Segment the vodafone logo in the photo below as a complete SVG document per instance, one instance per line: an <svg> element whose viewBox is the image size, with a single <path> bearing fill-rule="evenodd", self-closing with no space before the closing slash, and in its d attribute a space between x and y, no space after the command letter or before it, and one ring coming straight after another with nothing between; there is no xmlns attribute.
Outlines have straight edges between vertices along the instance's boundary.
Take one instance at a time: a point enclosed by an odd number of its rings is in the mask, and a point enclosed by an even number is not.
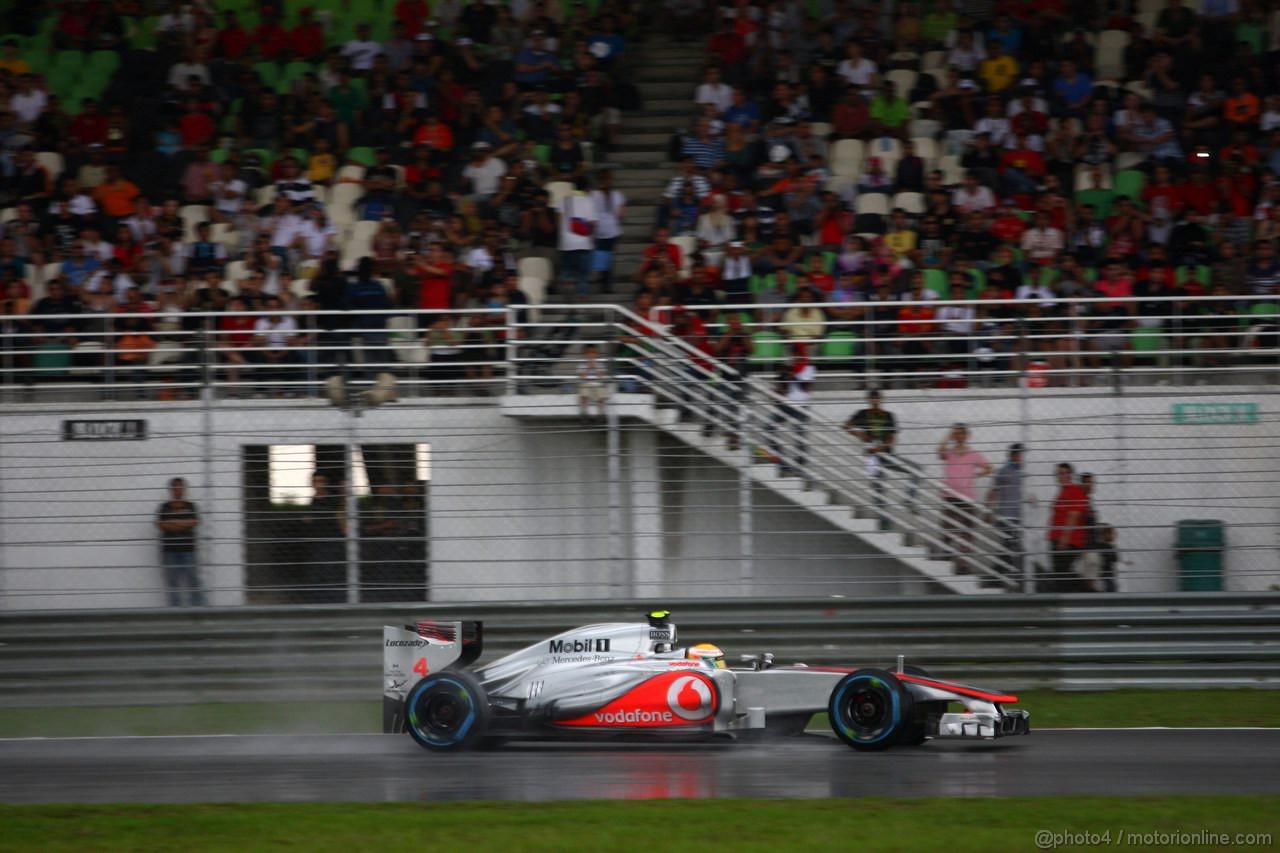
<svg viewBox="0 0 1280 853"><path fill-rule="evenodd" d="M663 723L673 723L673 716L670 712L660 711L651 711L639 709L611 712L599 712L594 715L597 722L604 724Z"/></svg>
<svg viewBox="0 0 1280 853"><path fill-rule="evenodd" d="M684 720L691 721L702 720L711 714L713 707L713 692L704 678L696 676L684 676L673 680L667 692L667 704L673 713Z"/></svg>

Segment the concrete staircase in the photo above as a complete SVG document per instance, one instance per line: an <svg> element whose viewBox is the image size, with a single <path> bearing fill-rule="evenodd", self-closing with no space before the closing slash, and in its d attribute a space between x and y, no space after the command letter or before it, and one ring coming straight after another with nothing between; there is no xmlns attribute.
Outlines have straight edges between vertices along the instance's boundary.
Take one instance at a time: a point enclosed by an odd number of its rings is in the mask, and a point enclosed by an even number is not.
<svg viewBox="0 0 1280 853"><path fill-rule="evenodd" d="M614 168L615 186L628 197L628 205L623 224L624 232L617 249L615 290L629 295L632 289L624 283L632 276L644 247L648 244L665 184L674 173L674 164L667 160L667 145L674 132L689 128L695 113L693 95L707 61L702 41L687 44L667 42L662 36L651 35L649 40L637 46L630 77L640 92L642 110L624 113L621 145L608 156L608 163Z"/></svg>

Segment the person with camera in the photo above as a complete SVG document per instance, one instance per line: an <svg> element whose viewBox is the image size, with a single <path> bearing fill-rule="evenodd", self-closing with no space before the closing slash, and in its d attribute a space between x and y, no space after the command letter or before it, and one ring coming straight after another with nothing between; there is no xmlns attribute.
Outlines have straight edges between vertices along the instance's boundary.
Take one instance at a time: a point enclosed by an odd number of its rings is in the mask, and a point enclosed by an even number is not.
<svg viewBox="0 0 1280 853"><path fill-rule="evenodd" d="M575 190L562 198L557 206L559 237L559 274L564 286L580 300L585 300L589 293L594 247L594 238L598 217L593 200L585 191L587 181L580 176L575 182Z"/></svg>

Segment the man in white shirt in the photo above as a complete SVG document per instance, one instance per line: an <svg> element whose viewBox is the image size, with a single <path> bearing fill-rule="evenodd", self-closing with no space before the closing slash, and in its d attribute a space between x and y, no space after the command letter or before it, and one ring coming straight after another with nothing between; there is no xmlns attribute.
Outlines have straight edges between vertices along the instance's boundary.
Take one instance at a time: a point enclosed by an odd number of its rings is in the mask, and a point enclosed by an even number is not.
<svg viewBox="0 0 1280 853"><path fill-rule="evenodd" d="M584 300L589 292L595 231L599 219L593 201L581 188L584 181L579 179L577 189L563 198L557 207L559 226L559 276L566 286L573 286L575 295Z"/></svg>
<svg viewBox="0 0 1280 853"><path fill-rule="evenodd" d="M281 177L275 183L277 196L286 198L295 205L309 203L315 201L315 191L312 182L302 171L296 158L290 156L283 159L281 166Z"/></svg>
<svg viewBox="0 0 1280 853"><path fill-rule="evenodd" d="M696 104L712 103L715 107L717 115L722 114L733 104L733 97L732 88L723 82L721 70L714 65L706 69L703 83L697 87L694 100Z"/></svg>
<svg viewBox="0 0 1280 853"><path fill-rule="evenodd" d="M1037 262L1052 262L1063 250L1065 241L1063 233L1051 225L1049 215L1044 212L1036 212L1034 220L1034 225L1023 233L1021 240L1021 247L1030 261Z"/></svg>
<svg viewBox="0 0 1280 853"><path fill-rule="evenodd" d="M184 53L183 60L171 66L168 75L168 85L180 92L187 92L190 87L190 78L194 77L207 86L211 80L210 74L206 65L200 61L194 50L187 49Z"/></svg>
<svg viewBox="0 0 1280 853"><path fill-rule="evenodd" d="M272 233L271 244L273 249L287 249L293 246L296 239L299 235L304 224L302 218L296 214L287 198L278 196L274 208L266 219Z"/></svg>
<svg viewBox="0 0 1280 853"><path fill-rule="evenodd" d="M86 218L95 217L98 211L98 207L93 198L81 189L77 180L73 178L67 178L62 181L62 194L68 205L68 209L73 215Z"/></svg>
<svg viewBox="0 0 1280 853"><path fill-rule="evenodd" d="M341 53L350 60L351 68L358 74L365 74L373 68L375 57L382 53L381 45L371 39L370 25L362 23L357 26L356 37L345 44L342 49Z"/></svg>
<svg viewBox="0 0 1280 853"><path fill-rule="evenodd" d="M277 382L292 383L301 377L296 366L301 363L301 354L298 350L300 343L298 324L292 316L276 314L260 317L255 323L254 351L250 356L252 361L267 368L263 379L272 378ZM275 295L266 297L263 304L263 311L280 312L284 307L280 297ZM297 389L291 384L286 384L283 389L286 397L296 396Z"/></svg>
<svg viewBox="0 0 1280 853"><path fill-rule="evenodd" d="M209 185L214 198L215 219L229 223L240 212L240 208L248 190L247 183L237 176L237 166L233 163L225 162L219 165L219 179Z"/></svg>
<svg viewBox="0 0 1280 853"><path fill-rule="evenodd" d="M967 172L964 177L962 185L953 192L952 199L953 206L961 213L966 214L975 211L987 212L996 209L996 198L991 189L979 183L978 177L973 172Z"/></svg>
<svg viewBox="0 0 1280 853"><path fill-rule="evenodd" d="M496 194L502 177L507 173L506 163L500 158L493 156L491 144L484 141L477 141L471 145L472 158L461 174L471 183L472 196L479 200L487 200Z"/></svg>
<svg viewBox="0 0 1280 853"><path fill-rule="evenodd" d="M19 78L16 91L10 97L9 108L18 118L23 125L31 125L36 121L47 104L47 96L45 92L34 87L34 75L26 74Z"/></svg>
<svg viewBox="0 0 1280 853"><path fill-rule="evenodd" d="M602 289L607 293L611 290L612 278L613 254L617 239L622 236L621 223L627 200L623 193L613 188L613 175L611 170L603 169L597 175L597 186L589 195L597 216L593 260L593 269L599 272Z"/></svg>

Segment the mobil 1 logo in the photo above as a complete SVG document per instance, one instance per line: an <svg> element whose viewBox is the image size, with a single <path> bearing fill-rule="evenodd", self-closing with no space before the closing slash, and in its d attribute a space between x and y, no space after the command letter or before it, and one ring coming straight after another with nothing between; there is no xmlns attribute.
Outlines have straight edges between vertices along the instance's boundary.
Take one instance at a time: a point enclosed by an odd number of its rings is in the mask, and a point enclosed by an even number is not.
<svg viewBox="0 0 1280 853"><path fill-rule="evenodd" d="M611 652L611 639L578 638L570 640L549 640L549 654L578 654Z"/></svg>

